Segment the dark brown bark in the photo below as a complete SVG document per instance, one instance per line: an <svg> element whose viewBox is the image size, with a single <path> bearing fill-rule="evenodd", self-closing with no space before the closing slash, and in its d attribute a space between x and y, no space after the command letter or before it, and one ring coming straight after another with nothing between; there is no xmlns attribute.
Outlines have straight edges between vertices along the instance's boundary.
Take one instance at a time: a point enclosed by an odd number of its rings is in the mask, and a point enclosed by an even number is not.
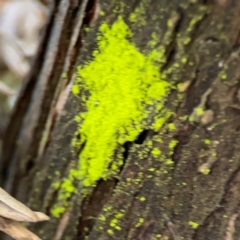
<svg viewBox="0 0 240 240"><path fill-rule="evenodd" d="M123 165L116 176L99 180L95 186L88 189L88 196L82 195L83 183L74 178L72 182L77 191L70 194L67 200L68 204L59 218L52 217L50 222L39 224L32 229L44 239L168 239L223 239L228 240L240 238L240 218L239 214L240 184L239 162L240 164L240 89L239 50L240 2L236 0L218 0L212 1L190 0L145 0L137 1L115 0L100 1L101 8L106 14L98 18L91 31L85 35L82 9L86 11L85 23L91 22L97 1L81 1L67 4L63 1L56 5L38 57L35 62L36 67L30 75L28 84L18 102L7 132L4 150L4 171L8 171L5 181L7 188L18 198L29 202L31 208L44 211L49 215L54 205L58 203L60 194L59 189L53 188L53 184L68 178L70 169L78 168L78 156L84 146L73 150L71 143L77 127L74 117L86 109L80 98L70 94L64 109L65 114L59 115L51 128L47 128L47 120L52 119L55 105L60 92L73 77L76 58L79 57L78 64L83 64L92 58L92 52L97 46L97 35L100 24L105 20L110 26L121 15L133 33L130 41L143 53L148 54L148 44L153 32L158 36L157 45L163 45L166 51L166 62L159 66L161 72L165 72L170 82L176 87L181 82L183 95L179 98L179 91L173 89L164 103L173 113L160 131L153 131L146 127L135 141L124 143ZM129 21L129 15L141 6L145 10L141 16L147 24L143 25ZM160 149L165 160L170 158L174 165L168 165L152 155L153 148ZM173 139L178 141L172 152L169 152L169 145ZM154 111L149 110L148 122L154 121ZM172 123L177 127L175 131L169 131L167 124ZM117 229L112 222L120 212L122 217L117 218ZM64 72L68 73L68 80L61 77ZM43 144L42 138L47 136L47 145ZM20 141L24 143L24 149L16 144ZM86 94L87 90L83 89L79 95ZM58 38L55 30L60 27ZM62 18L62 25L55 25L59 22ZM85 44L81 46L81 37ZM29 86L30 93L25 94ZM38 151L42 145L44 151ZM41 84L46 84L42 91ZM26 133L31 137L26 140ZM198 115L197 108L202 112ZM60 8L64 12L59 14ZM121 150L121 145L116 152Z"/></svg>

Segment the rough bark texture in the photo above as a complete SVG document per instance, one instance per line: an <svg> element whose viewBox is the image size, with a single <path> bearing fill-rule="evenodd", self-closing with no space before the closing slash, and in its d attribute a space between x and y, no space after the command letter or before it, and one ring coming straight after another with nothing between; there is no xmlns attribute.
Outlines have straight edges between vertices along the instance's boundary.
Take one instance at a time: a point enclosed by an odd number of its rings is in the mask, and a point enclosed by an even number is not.
<svg viewBox="0 0 240 240"><path fill-rule="evenodd" d="M43 100L36 93L31 96L31 106L28 99L24 113L25 123L18 126L23 130L8 129L8 135L5 147L4 170L16 167L14 172L8 170L8 179L4 181L14 195L25 201L28 199L31 208L44 211L48 214L52 214L51 221L34 226L33 230L44 239L91 239L200 239L223 239L228 240L240 238L240 218L239 214L240 184L239 150L240 140L240 89L239 50L240 2L236 0L217 0L213 1L195 0L144 0L138 1L116 0L100 1L101 11L99 16L90 31L82 25L74 42L75 54L79 54L79 64L82 66L93 59L92 53L97 47L99 30L105 21L110 27L121 17L132 33L127 40L146 56L153 50L162 47L163 51L162 61L156 61L171 89L163 99L155 99L151 104L145 103L143 111L147 114L146 123L136 139L119 144L109 165L109 175L88 186L78 176L71 174L71 170L79 170L79 156L86 146L86 142L73 147L71 142L81 136L75 135L79 126L74 117L87 110L85 100L91 92L85 85L81 85L80 93L70 93L64 109L47 131L52 134L43 134L43 128L47 129L47 120L51 115L50 104L53 110L55 105ZM64 10L66 15L61 14L63 23L60 42L51 72L40 74L41 82L49 82L46 95L57 99L58 93L50 94L58 83L63 81L62 73L67 71L68 79L72 78L72 70L66 70L64 66L75 66L74 61L66 58L77 17L81 8L88 12L84 22L89 23L94 17L93 11L97 9L95 1L82 1L66 8L63 1L55 7L55 15L59 8ZM22 149L16 143L23 140L21 133L31 133L31 141ZM41 102L43 110L35 120L31 120L36 109L34 104ZM157 128L151 127L160 118L164 119L164 126ZM34 132L27 129L27 119L35 125ZM111 166L114 162L123 160L112 174ZM48 34L53 34L57 21L56 17ZM47 137L48 144L41 146L42 137ZM50 55L52 50L49 42L49 50L43 50ZM41 87L31 85L37 93ZM164 102L164 109L156 110ZM30 77L35 78L37 73L33 72ZM66 83L55 88L64 88ZM96 144L101 140L99 135ZM76 18L72 19L71 12ZM21 97L18 104L21 105ZM14 120L9 126L13 126Z"/></svg>

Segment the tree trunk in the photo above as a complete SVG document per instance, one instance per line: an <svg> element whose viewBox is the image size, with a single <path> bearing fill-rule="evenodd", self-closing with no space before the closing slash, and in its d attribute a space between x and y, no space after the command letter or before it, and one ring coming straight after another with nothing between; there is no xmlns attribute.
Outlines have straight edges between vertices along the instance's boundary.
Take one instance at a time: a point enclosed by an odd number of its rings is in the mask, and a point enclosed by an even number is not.
<svg viewBox="0 0 240 240"><path fill-rule="evenodd" d="M2 172L5 188L22 201L27 202L32 209L45 212L51 216L51 221L34 225L32 230L45 240L100 239L220 239L231 240L240 238L240 217L239 213L240 185L239 163L240 151L240 89L239 50L240 2L236 0L160 0L146 0L132 1L122 0L80 1L63 1L54 5L38 57L14 112L5 137ZM69 87L74 80L71 92L67 95ZM66 97L66 105L61 109Z"/></svg>

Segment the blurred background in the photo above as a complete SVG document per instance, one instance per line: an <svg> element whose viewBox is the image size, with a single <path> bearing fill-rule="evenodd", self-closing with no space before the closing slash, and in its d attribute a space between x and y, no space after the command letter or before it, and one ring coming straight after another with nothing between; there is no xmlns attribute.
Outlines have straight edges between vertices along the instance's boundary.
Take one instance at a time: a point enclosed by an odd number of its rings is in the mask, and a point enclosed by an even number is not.
<svg viewBox="0 0 240 240"><path fill-rule="evenodd" d="M31 63L38 49L40 38L46 22L49 10L49 0L0 0L0 150L1 152L2 139L9 117L22 85L31 67Z"/></svg>

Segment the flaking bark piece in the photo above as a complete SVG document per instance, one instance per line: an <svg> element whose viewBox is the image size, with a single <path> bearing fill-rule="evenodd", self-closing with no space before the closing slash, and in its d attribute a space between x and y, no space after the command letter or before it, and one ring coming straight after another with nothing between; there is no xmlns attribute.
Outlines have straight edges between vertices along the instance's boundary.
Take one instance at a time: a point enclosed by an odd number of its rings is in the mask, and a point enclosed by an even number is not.
<svg viewBox="0 0 240 240"><path fill-rule="evenodd" d="M17 95L15 91L14 91L10 88L4 83L0 81L0 93L1 93L8 96L16 96Z"/></svg>
<svg viewBox="0 0 240 240"><path fill-rule="evenodd" d="M4 232L13 238L17 240L41 240L40 238L31 232L19 223L13 220L4 218L5 217L0 217L0 230Z"/></svg>
<svg viewBox="0 0 240 240"><path fill-rule="evenodd" d="M12 197L5 191L1 188L0 189L0 216L1 216L14 220L18 221L31 222L35 222L49 220L49 217L43 213L38 212L34 212L26 206Z"/></svg>

